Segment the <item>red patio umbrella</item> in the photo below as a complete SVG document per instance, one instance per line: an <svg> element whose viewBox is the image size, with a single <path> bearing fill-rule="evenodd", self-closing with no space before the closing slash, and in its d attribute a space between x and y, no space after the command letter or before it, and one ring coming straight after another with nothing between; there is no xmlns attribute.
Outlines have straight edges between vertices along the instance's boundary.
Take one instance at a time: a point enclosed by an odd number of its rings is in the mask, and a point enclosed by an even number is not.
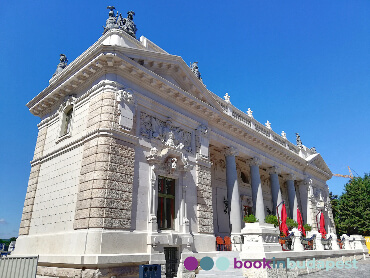
<svg viewBox="0 0 370 278"><path fill-rule="evenodd" d="M300 210L299 209L298 207L297 209L297 216L298 226L298 230L301 231L304 236L306 236L306 234L305 230L303 226L303 222Z"/></svg>
<svg viewBox="0 0 370 278"><path fill-rule="evenodd" d="M285 237L286 236L288 235L288 228L286 224L287 215L286 211L286 207L284 203L283 203L281 211L281 218L280 231L282 231Z"/></svg>
<svg viewBox="0 0 370 278"><path fill-rule="evenodd" d="M326 235L325 224L324 214L321 211L320 220L320 228L319 232L322 234L322 238L325 238Z"/></svg>

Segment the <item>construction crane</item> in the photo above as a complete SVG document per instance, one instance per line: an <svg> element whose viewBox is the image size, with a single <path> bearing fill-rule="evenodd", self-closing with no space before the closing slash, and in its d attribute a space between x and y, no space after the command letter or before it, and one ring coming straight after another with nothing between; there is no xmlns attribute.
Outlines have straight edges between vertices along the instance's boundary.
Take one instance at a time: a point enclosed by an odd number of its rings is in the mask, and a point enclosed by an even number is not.
<svg viewBox="0 0 370 278"><path fill-rule="evenodd" d="M354 177L349 166L348 165L348 169L350 174L348 175L334 174L332 175L335 176L340 177L353 179Z"/></svg>

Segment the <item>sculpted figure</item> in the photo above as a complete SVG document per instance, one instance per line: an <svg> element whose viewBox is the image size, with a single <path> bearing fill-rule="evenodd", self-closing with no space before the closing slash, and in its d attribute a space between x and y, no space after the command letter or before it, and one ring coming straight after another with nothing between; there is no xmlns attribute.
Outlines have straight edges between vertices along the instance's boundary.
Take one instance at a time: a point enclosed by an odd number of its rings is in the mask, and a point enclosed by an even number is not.
<svg viewBox="0 0 370 278"><path fill-rule="evenodd" d="M66 56L67 55L61 54L60 55L60 61L54 74L53 73L53 77L59 73L67 66L68 60Z"/></svg>
<svg viewBox="0 0 370 278"><path fill-rule="evenodd" d="M201 75L199 71L198 62L193 62L191 65L191 69L194 74L195 74L198 79L202 81Z"/></svg>
<svg viewBox="0 0 370 278"><path fill-rule="evenodd" d="M296 134L296 143L298 147L302 148L303 146L302 142L300 138L300 135L298 133L294 133Z"/></svg>
<svg viewBox="0 0 370 278"><path fill-rule="evenodd" d="M103 25L104 30L103 34L105 34L108 30L113 29L118 29L119 27L117 23L117 19L115 15L114 16L114 11L112 11L116 8L113 6L109 6L106 8L110 10L109 14L109 18L106 20L106 24L105 28Z"/></svg>
<svg viewBox="0 0 370 278"><path fill-rule="evenodd" d="M133 15L134 17L135 13L136 12L130 11L128 12L127 13L127 18L122 18L122 16L121 14L118 18L118 23L120 28L133 37L136 38L136 33L137 29L135 24L133 20Z"/></svg>

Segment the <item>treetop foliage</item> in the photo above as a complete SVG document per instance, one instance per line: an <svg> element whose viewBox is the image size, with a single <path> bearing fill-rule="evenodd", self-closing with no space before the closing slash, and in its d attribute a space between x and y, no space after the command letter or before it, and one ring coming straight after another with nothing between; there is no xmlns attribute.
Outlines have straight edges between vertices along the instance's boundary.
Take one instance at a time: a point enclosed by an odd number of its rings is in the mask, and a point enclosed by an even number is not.
<svg viewBox="0 0 370 278"><path fill-rule="evenodd" d="M331 204L335 223L338 235L345 234L359 234L365 236L370 236L370 174L365 174L364 177L356 177L350 180L345 186L344 191L340 197L337 196L330 193Z"/></svg>

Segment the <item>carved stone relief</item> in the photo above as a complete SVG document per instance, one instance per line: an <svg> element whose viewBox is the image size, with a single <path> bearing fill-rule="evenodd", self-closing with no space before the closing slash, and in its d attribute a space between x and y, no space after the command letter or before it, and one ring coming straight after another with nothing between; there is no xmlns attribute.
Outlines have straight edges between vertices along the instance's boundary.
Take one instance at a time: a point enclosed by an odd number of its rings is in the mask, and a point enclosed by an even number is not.
<svg viewBox="0 0 370 278"><path fill-rule="evenodd" d="M192 152L192 136L191 132L186 131L183 129L172 124L170 119L163 121L159 119L144 112L141 112L140 117L140 135L149 139L153 138L159 140L164 144L170 146L180 149L182 148L188 152Z"/></svg>

